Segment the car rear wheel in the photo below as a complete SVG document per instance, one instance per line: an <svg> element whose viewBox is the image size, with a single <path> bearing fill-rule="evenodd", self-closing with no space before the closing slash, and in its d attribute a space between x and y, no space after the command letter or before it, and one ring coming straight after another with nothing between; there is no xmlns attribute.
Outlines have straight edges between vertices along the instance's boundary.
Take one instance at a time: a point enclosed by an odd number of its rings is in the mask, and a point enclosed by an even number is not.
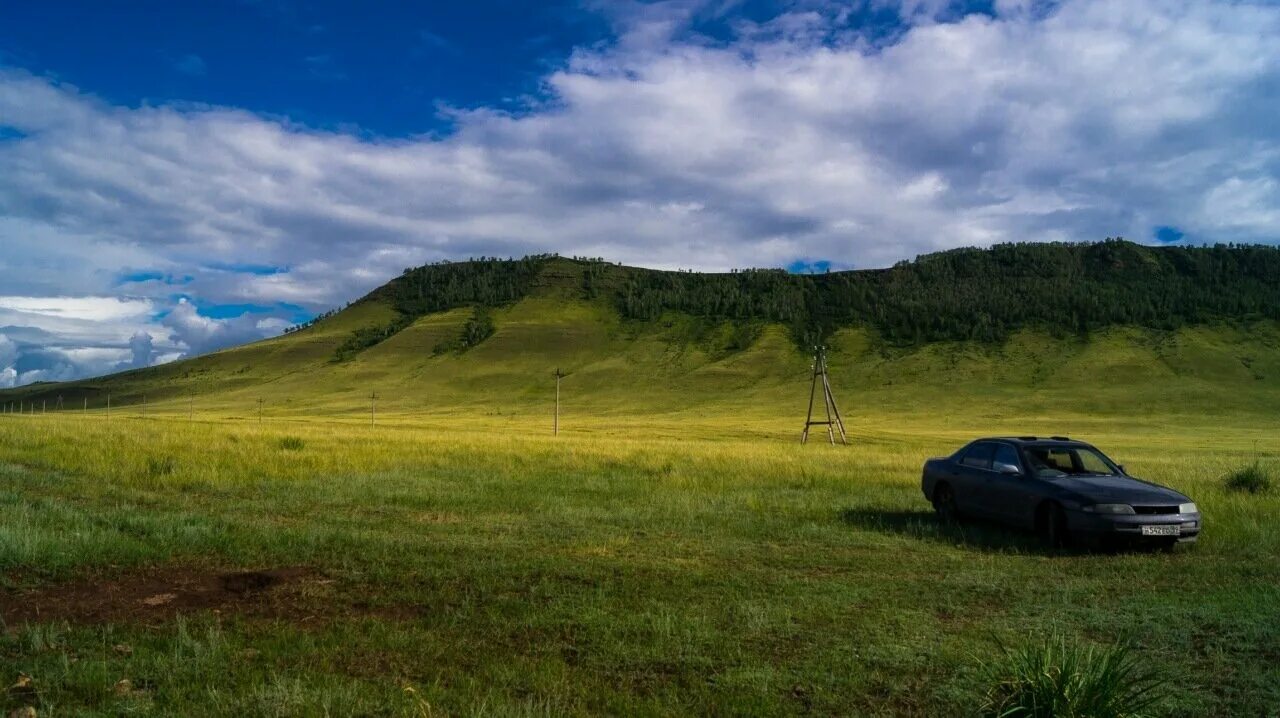
<svg viewBox="0 0 1280 718"><path fill-rule="evenodd" d="M954 492L948 484L940 484L935 488L933 498L933 506L940 521L945 524L958 522L960 515L956 504Z"/></svg>
<svg viewBox="0 0 1280 718"><path fill-rule="evenodd" d="M1038 524L1041 537L1046 546L1053 548L1061 548L1070 544L1070 536L1065 515L1060 505L1056 503L1050 503L1041 508Z"/></svg>

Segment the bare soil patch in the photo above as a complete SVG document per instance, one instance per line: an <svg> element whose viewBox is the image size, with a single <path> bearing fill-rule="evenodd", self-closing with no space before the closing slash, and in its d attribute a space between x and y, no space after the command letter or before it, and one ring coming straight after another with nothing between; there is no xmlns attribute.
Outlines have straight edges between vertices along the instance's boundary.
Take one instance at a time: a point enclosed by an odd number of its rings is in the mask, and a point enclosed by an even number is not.
<svg viewBox="0 0 1280 718"><path fill-rule="evenodd" d="M353 609L334 599L333 581L315 570L303 567L290 567L261 570L222 572L180 567L171 567L103 577L86 578L37 588L0 593L0 614L6 626L63 621L79 624L120 623L157 624L179 615L206 612L246 615L302 621L339 615Z"/></svg>

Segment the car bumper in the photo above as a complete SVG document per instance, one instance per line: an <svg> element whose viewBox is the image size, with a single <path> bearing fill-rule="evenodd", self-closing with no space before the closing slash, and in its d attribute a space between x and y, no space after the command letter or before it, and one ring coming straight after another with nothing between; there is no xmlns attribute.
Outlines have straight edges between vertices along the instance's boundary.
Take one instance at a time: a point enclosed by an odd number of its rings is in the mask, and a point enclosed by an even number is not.
<svg viewBox="0 0 1280 718"><path fill-rule="evenodd" d="M1134 542L1168 542L1171 538L1179 543L1194 543L1202 529L1201 515L1197 513L1188 514L1102 515L1079 511L1068 512L1068 527L1073 535L1089 542L1101 542L1119 540ZM1175 527L1178 533L1171 535L1146 535L1143 530L1144 526L1165 527Z"/></svg>

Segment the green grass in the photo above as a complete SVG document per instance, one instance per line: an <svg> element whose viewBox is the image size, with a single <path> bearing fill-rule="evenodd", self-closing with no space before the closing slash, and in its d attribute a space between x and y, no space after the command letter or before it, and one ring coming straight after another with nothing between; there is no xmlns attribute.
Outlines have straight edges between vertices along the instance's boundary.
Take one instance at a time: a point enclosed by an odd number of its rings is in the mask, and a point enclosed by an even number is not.
<svg viewBox="0 0 1280 718"><path fill-rule="evenodd" d="M1268 492L1272 487L1272 480L1270 471L1259 462L1255 462L1228 474L1225 482L1228 489L1235 491L1257 494Z"/></svg>
<svg viewBox="0 0 1280 718"><path fill-rule="evenodd" d="M224 612L150 624L16 626L0 647L0 672L33 677L44 715L87 711L235 715L414 714L574 714L789 714L939 715L978 711L988 687L977 656L1058 633L1106 646L1127 640L1144 663L1176 677L1162 696L1162 710L1185 715L1264 714L1280 706L1277 613L1280 541L1270 529L1280 500L1230 493L1216 477L1254 452L1252 437L1216 425L1102 432L1093 438L1136 471L1191 493L1208 518L1199 546L1170 554L1047 554L1028 536L982 525L938 526L916 487L919 462L979 429L970 421L930 419L890 423L866 414L850 417L855 446L833 448L725 431L718 420L660 428L649 416L569 429L556 440L537 428L541 417L518 417L524 430L495 431L486 415L370 426L315 421L218 417L190 423L180 414L135 418L92 415L0 420L0 570L14 588L46 587L87 577L120 578L142 567L202 568L212 571L308 565L328 578L303 592L300 611L323 617L312 622ZM123 678L142 688L120 697L113 688ZM1034 431L1053 422L1025 419Z"/></svg>

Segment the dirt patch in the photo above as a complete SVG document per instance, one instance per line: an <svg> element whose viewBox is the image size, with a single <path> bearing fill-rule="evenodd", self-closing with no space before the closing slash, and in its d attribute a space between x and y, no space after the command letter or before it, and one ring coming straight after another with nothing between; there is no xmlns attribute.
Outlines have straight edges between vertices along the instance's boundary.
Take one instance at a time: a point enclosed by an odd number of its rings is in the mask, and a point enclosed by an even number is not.
<svg viewBox="0 0 1280 718"><path fill-rule="evenodd" d="M178 615L204 612L242 614L298 620L341 613L344 608L341 601L334 601L333 581L316 571L301 566L252 571L216 572L185 568L165 568L98 578L89 578L26 590L0 592L0 615L7 626L58 621L85 624L120 622L152 624L164 622Z"/></svg>

